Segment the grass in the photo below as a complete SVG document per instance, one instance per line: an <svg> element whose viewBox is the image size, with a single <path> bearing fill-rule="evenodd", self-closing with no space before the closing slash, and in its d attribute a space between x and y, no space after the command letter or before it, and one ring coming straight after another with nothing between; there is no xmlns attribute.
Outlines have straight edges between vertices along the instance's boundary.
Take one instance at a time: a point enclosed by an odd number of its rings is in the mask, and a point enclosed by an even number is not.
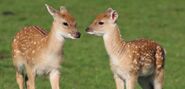
<svg viewBox="0 0 185 89"><path fill-rule="evenodd" d="M15 71L12 65L11 56L11 41L16 32L17 32L23 27L27 25L38 25L44 28L49 30L51 26L52 21L52 17L48 13L44 5L46 3L55 7L55 8L59 8L60 5L65 5L76 19L78 24L78 28L82 35L81 39L75 40L68 40L65 42L64 55L64 63L60 66L62 67L61 82L61 89L115 89L115 86L109 66L109 62L107 54L104 47L102 39L100 38L87 35L84 30L91 22L97 14L105 10L109 7L111 7L117 10L119 14L118 24L121 30L122 36L127 41L139 38L146 38L155 40L164 46L167 51L166 65L165 76L165 82L164 89L183 89L185 86L184 82L185 76L184 77L185 71L185 54L184 56L185 50L185 17L185 11L184 0L122 0L124 1L116 0L93 0L89 1L85 0L0 0L0 89L18 89L15 79ZM36 81L36 89L50 89L50 85L47 77L38 77Z"/></svg>

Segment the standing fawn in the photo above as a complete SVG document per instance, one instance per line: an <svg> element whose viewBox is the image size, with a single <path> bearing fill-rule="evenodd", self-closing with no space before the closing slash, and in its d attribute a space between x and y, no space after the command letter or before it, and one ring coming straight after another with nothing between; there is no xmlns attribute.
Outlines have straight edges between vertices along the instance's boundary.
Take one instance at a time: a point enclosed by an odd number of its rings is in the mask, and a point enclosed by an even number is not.
<svg viewBox="0 0 185 89"><path fill-rule="evenodd" d="M80 33L77 31L75 19L72 17L65 7L61 7L59 11L46 4L47 9L49 13L53 16L54 20L51 29L52 30L48 33L43 29L37 26L31 26L23 28L24 29L19 32L18 32L14 38L12 45L12 49L13 63L16 69L16 79L19 86L19 89L23 89L25 83L27 89L35 89L35 79L36 75L48 75L49 77L52 89L59 89L60 71L59 73L60 68L60 64L62 60L63 54L63 47L65 38L68 38L75 39L80 37Z"/></svg>
<svg viewBox="0 0 185 89"><path fill-rule="evenodd" d="M103 36L103 38L106 50L107 51L110 58L110 61L111 69L113 73L116 84L117 89L124 89L125 86L126 88L127 89L134 89L137 81L138 81L142 88L145 89L162 89L163 84L164 72L164 64L165 56L163 48L158 44L153 41L148 40L144 39L136 40L128 42L126 42L121 38L119 28L116 23L116 21L118 17L118 13L114 10L112 8L108 8L104 13L99 14L93 22L86 30L87 33L99 36Z"/></svg>

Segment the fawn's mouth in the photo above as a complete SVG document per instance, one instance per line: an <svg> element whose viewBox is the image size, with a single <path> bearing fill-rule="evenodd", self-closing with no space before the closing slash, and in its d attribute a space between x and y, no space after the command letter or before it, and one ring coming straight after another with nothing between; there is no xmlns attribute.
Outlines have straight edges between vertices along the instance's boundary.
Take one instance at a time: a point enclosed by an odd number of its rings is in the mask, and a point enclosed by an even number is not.
<svg viewBox="0 0 185 89"><path fill-rule="evenodd" d="M85 29L85 30L88 34L93 35L94 34L93 30L88 27L88 28Z"/></svg>
<svg viewBox="0 0 185 89"><path fill-rule="evenodd" d="M77 32L73 33L66 33L68 34L64 33L57 33L56 35L57 39L61 40L65 38L65 39L69 38L70 39L75 39L80 38L81 35L80 32Z"/></svg>
<svg viewBox="0 0 185 89"><path fill-rule="evenodd" d="M105 33L95 31L89 30L91 31L86 30L87 34L98 36L101 36Z"/></svg>
<svg viewBox="0 0 185 89"><path fill-rule="evenodd" d="M88 27L88 28L85 29L86 32L90 34L94 31Z"/></svg>
<svg viewBox="0 0 185 89"><path fill-rule="evenodd" d="M80 32L74 32L76 33L68 34L68 36L69 38L74 39L80 38L81 34Z"/></svg>
<svg viewBox="0 0 185 89"><path fill-rule="evenodd" d="M95 33L91 32L87 32L88 34L93 35Z"/></svg>
<svg viewBox="0 0 185 89"><path fill-rule="evenodd" d="M73 34L71 35L74 35L75 38L80 38L81 34L80 32L76 32Z"/></svg>

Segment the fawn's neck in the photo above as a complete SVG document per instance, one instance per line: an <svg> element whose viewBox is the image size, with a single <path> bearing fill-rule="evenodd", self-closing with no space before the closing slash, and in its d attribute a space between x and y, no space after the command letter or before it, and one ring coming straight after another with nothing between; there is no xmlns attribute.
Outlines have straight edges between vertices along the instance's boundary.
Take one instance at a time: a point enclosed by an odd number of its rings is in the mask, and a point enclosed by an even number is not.
<svg viewBox="0 0 185 89"><path fill-rule="evenodd" d="M53 25L49 34L48 33L47 44L46 42L47 46L47 51L53 53L51 54L56 54L61 55L62 51L63 53L63 49L64 41L65 41L64 37L60 36L60 39L56 37L58 37L57 30L57 29L54 23Z"/></svg>
<svg viewBox="0 0 185 89"><path fill-rule="evenodd" d="M110 27L110 29L107 29L111 31L107 33L106 33L103 37L106 50L108 52L109 56L119 56L124 50L125 42L121 37L119 29L117 25L113 26L115 27Z"/></svg>

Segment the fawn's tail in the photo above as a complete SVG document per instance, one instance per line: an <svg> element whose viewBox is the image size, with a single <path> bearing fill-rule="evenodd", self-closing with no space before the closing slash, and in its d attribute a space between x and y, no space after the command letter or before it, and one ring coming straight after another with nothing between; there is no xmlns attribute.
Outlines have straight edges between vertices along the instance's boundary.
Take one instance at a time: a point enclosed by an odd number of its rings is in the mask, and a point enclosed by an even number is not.
<svg viewBox="0 0 185 89"><path fill-rule="evenodd" d="M159 70L163 68L164 68L165 62L165 50L159 46L156 47L156 52L155 56L156 60L156 66L157 70Z"/></svg>

